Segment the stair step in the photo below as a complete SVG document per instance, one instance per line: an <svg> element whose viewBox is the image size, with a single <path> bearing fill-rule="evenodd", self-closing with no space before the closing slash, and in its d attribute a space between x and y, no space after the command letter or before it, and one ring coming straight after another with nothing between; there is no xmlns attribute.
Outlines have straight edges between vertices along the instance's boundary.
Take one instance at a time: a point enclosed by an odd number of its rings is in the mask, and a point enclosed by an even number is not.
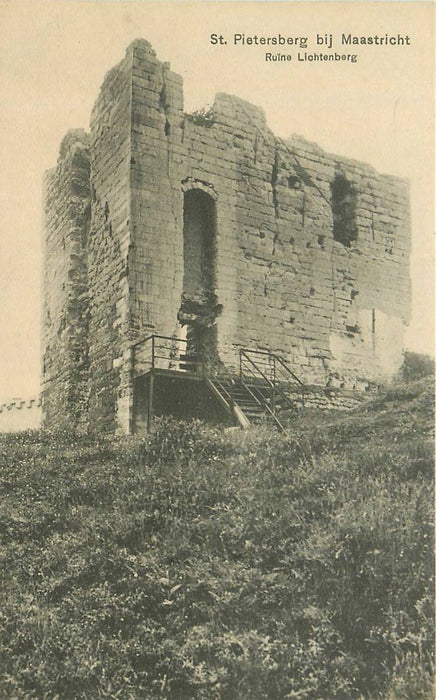
<svg viewBox="0 0 436 700"><path fill-rule="evenodd" d="M255 424L263 422L269 422L271 420L271 416L268 415L264 413L260 414L253 415L247 414L246 415L250 422Z"/></svg>
<svg viewBox="0 0 436 700"><path fill-rule="evenodd" d="M238 378L231 379L227 376L217 376L212 379L219 391L230 404L234 402L252 423L257 423L266 421L273 422L274 418L272 415L272 387L268 382L260 378L245 378L242 380ZM274 413L279 413L284 410L292 410L298 403L298 397L294 395L287 397L287 385L282 382L282 390L276 390L274 408Z"/></svg>

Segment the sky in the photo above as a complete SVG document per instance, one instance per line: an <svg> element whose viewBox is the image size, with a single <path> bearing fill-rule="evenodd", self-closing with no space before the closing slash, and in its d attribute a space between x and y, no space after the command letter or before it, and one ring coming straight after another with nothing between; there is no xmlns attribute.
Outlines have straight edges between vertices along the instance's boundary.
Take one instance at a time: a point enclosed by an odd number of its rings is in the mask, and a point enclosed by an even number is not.
<svg viewBox="0 0 436 700"><path fill-rule="evenodd" d="M42 179L44 171L55 165L61 139L69 128L88 128L91 110L106 72L121 60L130 41L141 37L150 41L160 60L171 62L171 69L183 76L186 112L211 104L217 91L237 95L263 108L270 128L282 138L299 133L328 151L372 164L380 172L401 176L410 180L412 216L412 320L406 332L406 349L433 354L434 104L434 3L411 2L191 2L179 0L164 2L106 0L0 0L0 157L0 402L13 397L26 398L39 392L40 366L40 320ZM233 34L308 37L307 53L321 52L315 37L333 34L333 53L357 53L357 61L319 62L297 61L298 48L290 46L292 61L266 62L264 46L233 44ZM363 36L410 36L410 46L341 46L341 33ZM223 35L226 45L211 44L211 34Z"/></svg>

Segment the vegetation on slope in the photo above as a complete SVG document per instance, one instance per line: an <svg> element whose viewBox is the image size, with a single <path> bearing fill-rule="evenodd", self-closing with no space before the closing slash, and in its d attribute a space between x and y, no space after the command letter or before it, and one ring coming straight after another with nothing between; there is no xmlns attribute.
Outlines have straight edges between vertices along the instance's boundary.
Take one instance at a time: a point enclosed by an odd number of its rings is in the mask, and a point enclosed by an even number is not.
<svg viewBox="0 0 436 700"><path fill-rule="evenodd" d="M263 428L243 433L163 420L146 439L78 438L41 432L0 437L2 500L0 523L3 579L0 606L2 648L0 697L10 698L277 698L310 699L347 698L432 698L433 490L433 390L429 379L396 388L357 411L315 426L300 424L281 435Z"/></svg>

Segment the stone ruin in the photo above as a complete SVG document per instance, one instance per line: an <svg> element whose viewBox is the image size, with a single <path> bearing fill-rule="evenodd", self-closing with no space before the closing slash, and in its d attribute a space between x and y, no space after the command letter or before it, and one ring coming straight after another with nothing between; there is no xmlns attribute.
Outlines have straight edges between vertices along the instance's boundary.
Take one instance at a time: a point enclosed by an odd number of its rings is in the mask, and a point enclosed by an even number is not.
<svg viewBox="0 0 436 700"><path fill-rule="evenodd" d="M141 429L151 410L163 413L177 403L183 415L214 413L211 397L192 382L178 386L175 374L200 377L199 364L211 375L240 376L246 352L259 352L270 371L275 356L301 384L312 387L307 396L334 396L338 405L346 405L345 397L390 379L402 363L404 325L409 321L411 296L409 274L410 230L408 183L400 178L379 174L370 166L328 153L297 135L286 140L276 137L268 127L262 110L237 97L218 93L211 109L189 114L183 112L182 78L159 60L148 41L136 40L128 47L125 58L107 74L91 115L90 133L72 129L62 140L57 165L45 175L42 373L42 410L45 425L129 432ZM152 370L161 370L161 387L154 410L150 404Z"/></svg>

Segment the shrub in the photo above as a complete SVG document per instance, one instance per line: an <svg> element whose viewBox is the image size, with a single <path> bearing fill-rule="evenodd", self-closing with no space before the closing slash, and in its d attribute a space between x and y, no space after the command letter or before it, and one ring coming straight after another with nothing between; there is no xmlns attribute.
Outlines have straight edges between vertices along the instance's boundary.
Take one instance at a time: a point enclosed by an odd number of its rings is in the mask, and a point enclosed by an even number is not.
<svg viewBox="0 0 436 700"><path fill-rule="evenodd" d="M201 108L201 109L194 111L186 116L189 120L198 125L208 128L212 127L216 120L212 108Z"/></svg>
<svg viewBox="0 0 436 700"><path fill-rule="evenodd" d="M401 380L408 382L415 381L427 376L434 376L435 367L434 358L424 354L407 351L404 354L404 359L403 364L399 371L399 376Z"/></svg>

